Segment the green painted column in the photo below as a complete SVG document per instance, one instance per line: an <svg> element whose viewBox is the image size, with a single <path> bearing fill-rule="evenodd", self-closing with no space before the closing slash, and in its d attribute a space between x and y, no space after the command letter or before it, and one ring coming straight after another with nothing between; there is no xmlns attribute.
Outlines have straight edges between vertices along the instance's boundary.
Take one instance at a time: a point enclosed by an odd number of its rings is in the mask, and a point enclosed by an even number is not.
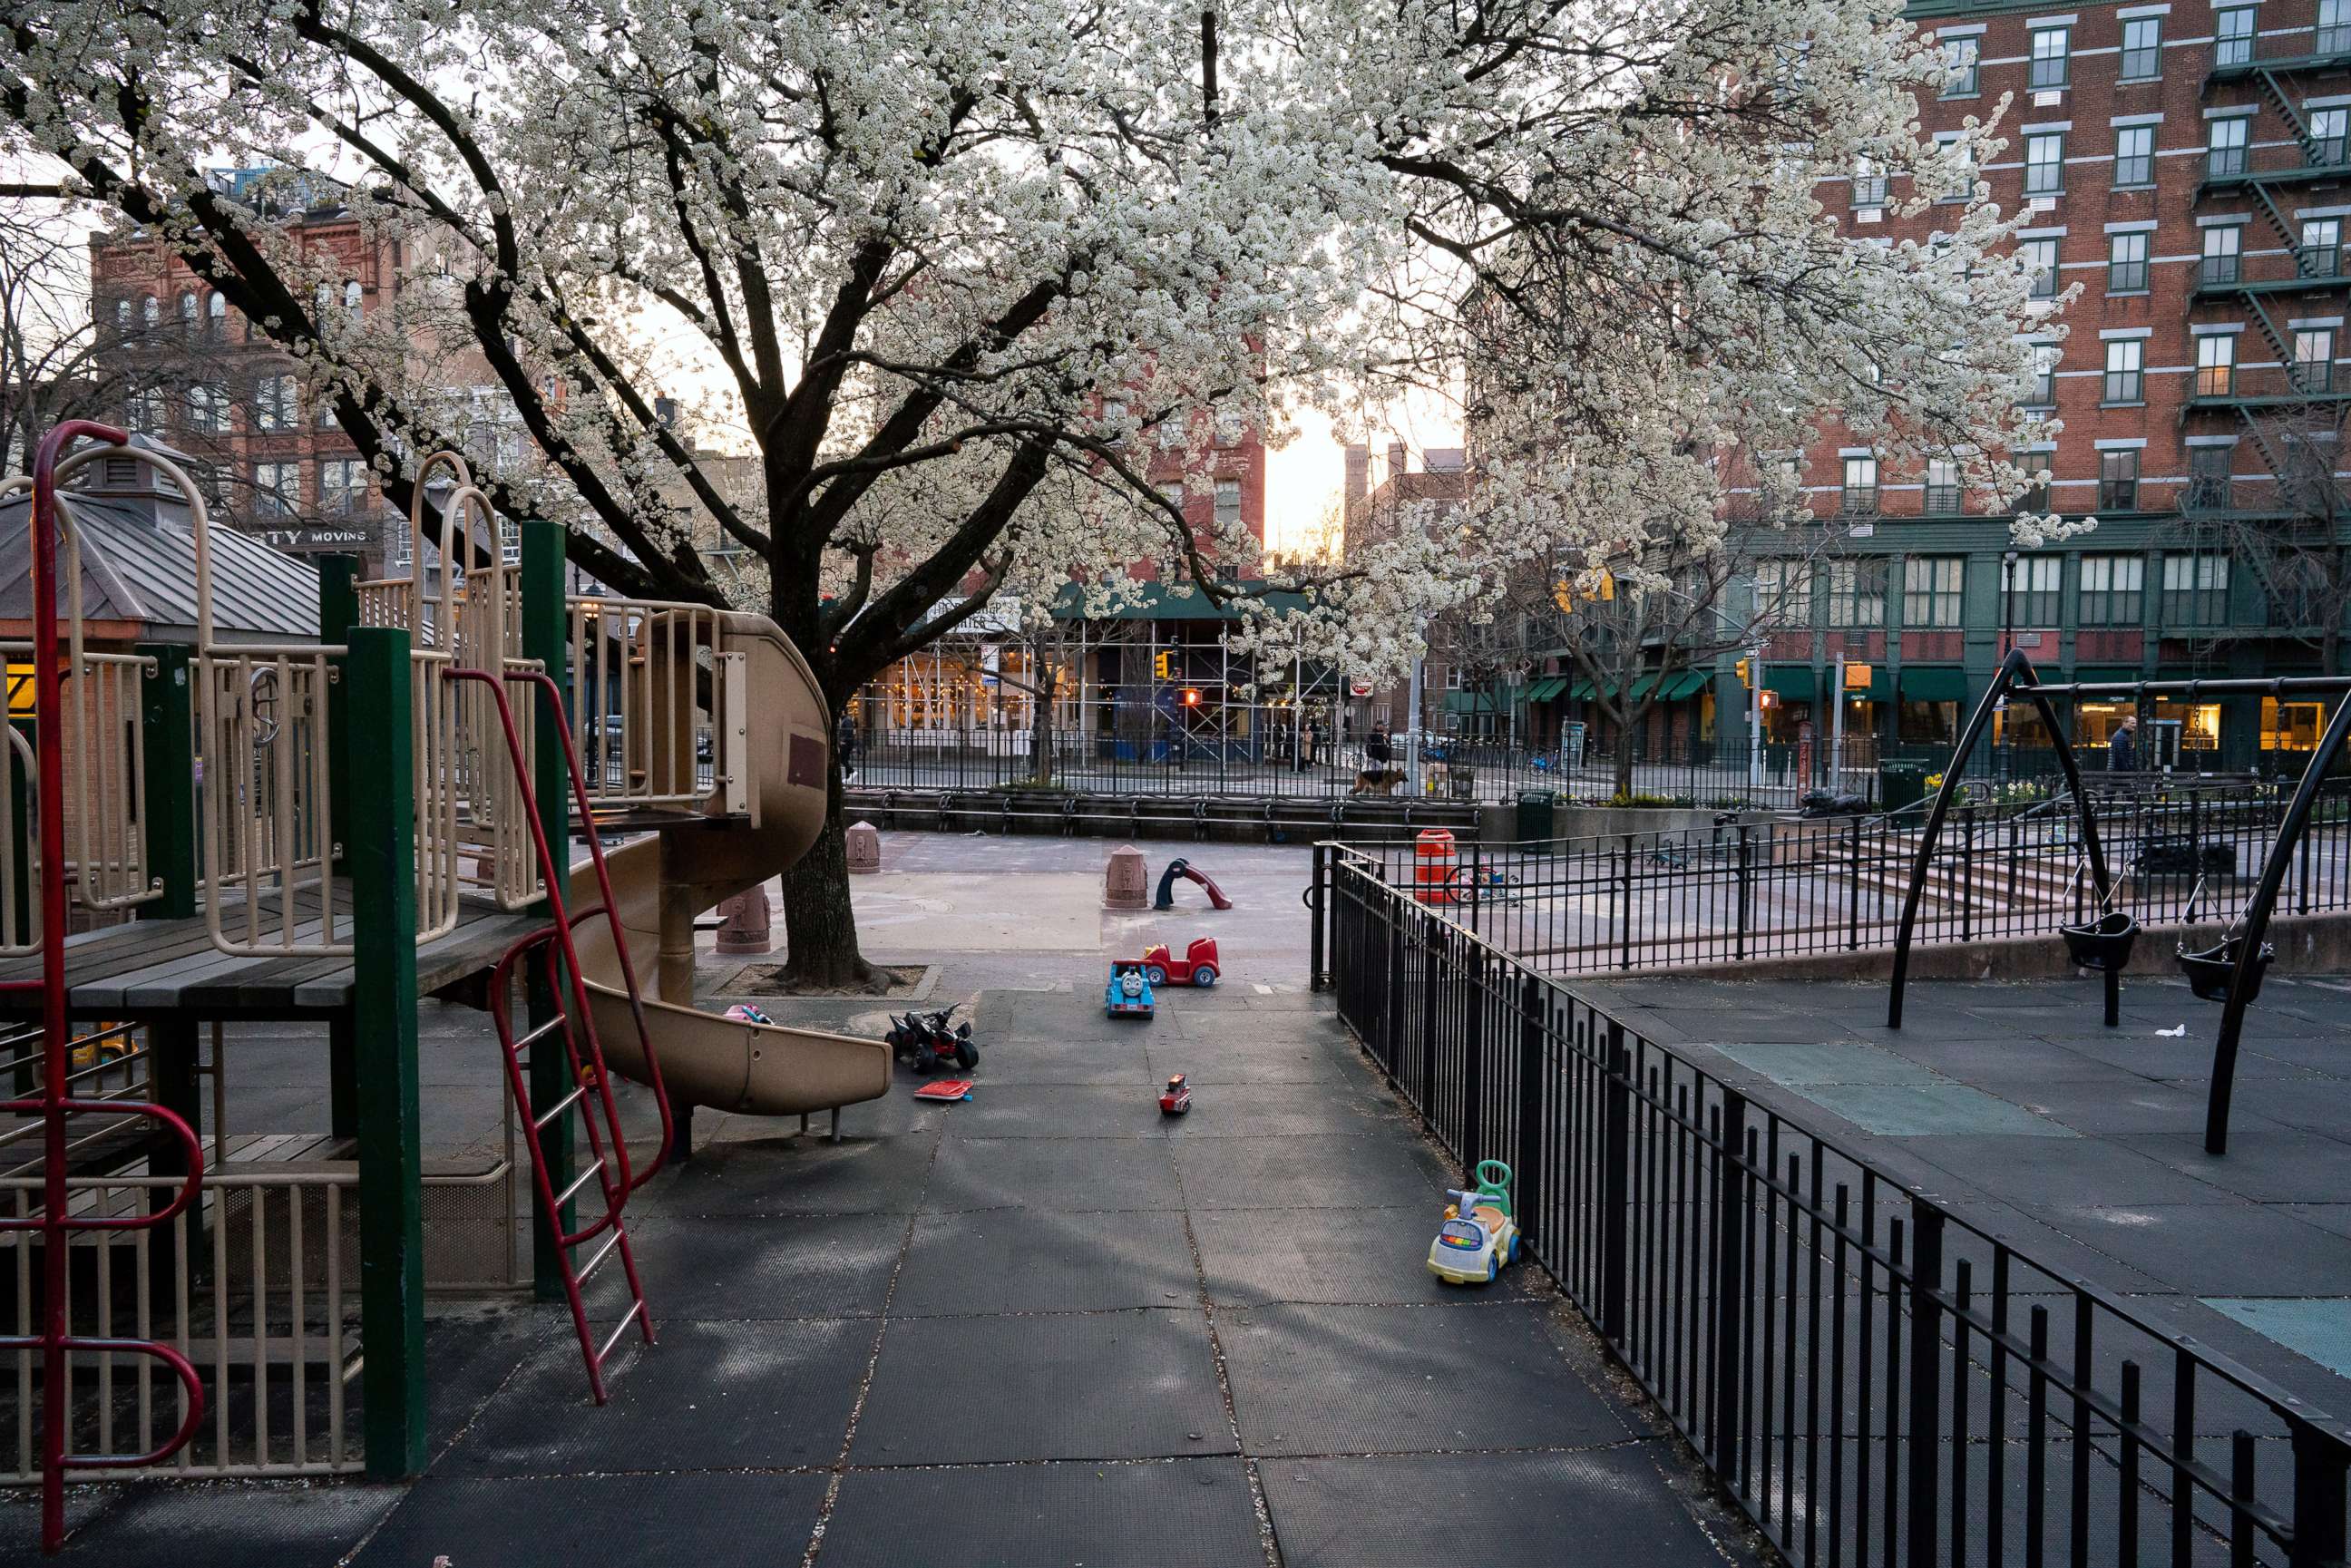
<svg viewBox="0 0 2351 1568"><path fill-rule="evenodd" d="M197 852L194 791L192 650L183 644L142 643L137 651L153 663L141 683L141 715L146 821L141 824L151 874L162 882L162 896L138 907L140 919L188 919L196 915Z"/></svg>
<svg viewBox="0 0 2351 1568"><path fill-rule="evenodd" d="M562 528L549 520L535 518L523 521L520 595L524 656L540 662L570 703L568 625ZM563 718L534 686L510 685L509 697L523 707L517 716L534 726L535 762L532 784L543 831L559 864L568 865L569 853L569 780L563 752ZM564 1300L559 1246L542 1212L534 1205L533 1269L536 1295L546 1301ZM534 1105L549 1105L572 1088L565 1054L552 1039L531 1052L529 1088ZM541 1132L541 1146L553 1190L568 1188L575 1170L573 1142L574 1118L566 1115ZM533 1029L556 1017L556 998L536 979L527 986L528 1018ZM565 1229L575 1227L575 1203L566 1203L559 1220Z"/></svg>
<svg viewBox="0 0 2351 1568"><path fill-rule="evenodd" d="M320 643L329 646L347 644L352 630L360 625L357 584L361 564L356 556L331 553L319 558L318 614ZM330 1132L339 1139L356 1138L358 1092L353 1029L349 1019L329 1020L329 1045ZM329 814L341 841L349 842L350 800L350 703L329 701L327 711L328 771ZM347 688L350 677L348 656L332 659ZM337 853L334 869L348 876L348 856Z"/></svg>
<svg viewBox="0 0 2351 1568"><path fill-rule="evenodd" d="M387 1480L420 1473L426 1460L415 934L414 820L407 632L397 628L352 629L340 699L365 720L350 727L349 747L353 784L342 840L353 898L355 953L350 1032L356 1091L366 1469L371 1479Z"/></svg>

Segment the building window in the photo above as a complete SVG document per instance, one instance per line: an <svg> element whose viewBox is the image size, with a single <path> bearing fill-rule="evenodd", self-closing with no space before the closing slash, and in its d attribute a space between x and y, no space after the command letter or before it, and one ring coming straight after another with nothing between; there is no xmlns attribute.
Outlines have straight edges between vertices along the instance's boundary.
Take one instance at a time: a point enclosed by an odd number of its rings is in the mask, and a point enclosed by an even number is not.
<svg viewBox="0 0 2351 1568"><path fill-rule="evenodd" d="M1238 524L1241 520L1242 511L1240 481L1234 478L1219 478L1215 481L1214 503L1216 522L1221 525Z"/></svg>
<svg viewBox="0 0 2351 1568"><path fill-rule="evenodd" d="M2215 119L2208 123L2208 178L2220 179L2242 175L2246 170L2250 116Z"/></svg>
<svg viewBox="0 0 2351 1568"><path fill-rule="evenodd" d="M162 433L165 396L160 389L147 388L131 392L126 402L126 424L131 433L159 437Z"/></svg>
<svg viewBox="0 0 2351 1568"><path fill-rule="evenodd" d="M1875 515L1878 508L1878 473L1876 458L1869 455L1848 455L1843 459L1840 511L1848 515Z"/></svg>
<svg viewBox="0 0 2351 1568"><path fill-rule="evenodd" d="M133 308L131 300L127 298L115 300L113 309L114 322L118 337L127 337L131 330L133 319Z"/></svg>
<svg viewBox="0 0 2351 1568"><path fill-rule="evenodd" d="M415 555L413 531L407 517L388 509L382 519L385 535L386 556L389 569L400 571L412 570Z"/></svg>
<svg viewBox="0 0 2351 1568"><path fill-rule="evenodd" d="M1938 193L1935 199L1940 203L1961 203L1971 198L1977 180L1972 149L1957 145L1960 140L1957 132L1937 132L1936 142L1938 151L1949 151L1953 155L1954 165L1949 185Z"/></svg>
<svg viewBox="0 0 2351 1568"><path fill-rule="evenodd" d="M1129 406L1125 399L1107 398L1102 401L1100 422L1105 432L1104 439L1106 445L1123 446L1125 436L1123 427L1128 417Z"/></svg>
<svg viewBox="0 0 2351 1568"><path fill-rule="evenodd" d="M2209 554L2168 554L2164 557L2161 611L2163 624L2168 627L2209 627L2228 623L2229 560L2226 556Z"/></svg>
<svg viewBox="0 0 2351 1568"><path fill-rule="evenodd" d="M2351 52L2351 0L2319 0L2314 52L2320 55L2332 55Z"/></svg>
<svg viewBox="0 0 2351 1568"><path fill-rule="evenodd" d="M2315 165L2337 165L2346 162L2347 150L2351 150L2351 110L2334 108L2311 110L2310 115L2310 162Z"/></svg>
<svg viewBox="0 0 2351 1568"><path fill-rule="evenodd" d="M2211 225L2203 229L2202 253L2199 267L2199 283L2208 286L2226 287L2234 285L2240 277L2242 230L2240 225Z"/></svg>
<svg viewBox="0 0 2351 1568"><path fill-rule="evenodd" d="M500 516L497 526L501 560L507 565L518 564L523 551L519 519Z"/></svg>
<svg viewBox="0 0 2351 1568"><path fill-rule="evenodd" d="M2141 455L2137 449L2106 450L2100 454L2098 507L2101 512L2126 512L2138 510L2137 493Z"/></svg>
<svg viewBox="0 0 2351 1568"><path fill-rule="evenodd" d="M2138 125L2121 128L2117 131L2114 182L2116 187L2146 186L2154 183L2154 150L2155 126Z"/></svg>
<svg viewBox="0 0 2351 1568"><path fill-rule="evenodd" d="M2002 562L2009 582L2009 600L2005 624L2015 627L2053 627L2059 624L2063 560L2055 556L2021 556L2012 561Z"/></svg>
<svg viewBox="0 0 2351 1568"><path fill-rule="evenodd" d="M230 430L230 407L226 388L221 384L199 382L192 384L187 389L187 424L191 431L207 434L223 434Z"/></svg>
<svg viewBox="0 0 2351 1568"><path fill-rule="evenodd" d="M2052 446L2015 453L2015 462L2028 477L2027 486L2019 498L2019 511L2044 515L2051 510L2052 477L2054 465L2054 452Z"/></svg>
<svg viewBox="0 0 2351 1568"><path fill-rule="evenodd" d="M206 334L213 340L219 340L225 334L226 305L223 295L215 291L209 295L206 304Z"/></svg>
<svg viewBox="0 0 2351 1568"><path fill-rule="evenodd" d="M1963 557L1911 556L1904 564L1904 625L1907 628L1951 628L1960 624L1965 561Z"/></svg>
<svg viewBox="0 0 2351 1568"><path fill-rule="evenodd" d="M2232 333L2212 333L2198 337L2195 395L2201 397L2227 397L2232 395L2236 342Z"/></svg>
<svg viewBox="0 0 2351 1568"><path fill-rule="evenodd" d="M1238 412L1219 411L1215 419L1215 442L1217 446L1228 448L1238 445L1242 441L1245 430L1244 421Z"/></svg>
<svg viewBox="0 0 2351 1568"><path fill-rule="evenodd" d="M256 519L289 518L299 510L302 501L300 464L293 462L260 463L255 466L255 494L253 512Z"/></svg>
<svg viewBox="0 0 2351 1568"><path fill-rule="evenodd" d="M178 307L181 328L184 336L192 340L198 334L200 304L193 290L181 292L178 300Z"/></svg>
<svg viewBox="0 0 2351 1568"><path fill-rule="evenodd" d="M1857 208L1881 207L1886 204L1888 197L1887 177L1869 159L1858 160L1852 179L1852 205Z"/></svg>
<svg viewBox="0 0 2351 1568"><path fill-rule="evenodd" d="M2308 277L2333 277L2341 272L2341 221L2335 218L2309 219L2302 225L2300 245L2297 250L2297 266L2302 276Z"/></svg>
<svg viewBox="0 0 2351 1568"><path fill-rule="evenodd" d="M2062 193L2064 183L2064 135L2061 132L2044 132L2030 135L2025 140L2024 193L2029 196Z"/></svg>
<svg viewBox="0 0 2351 1568"><path fill-rule="evenodd" d="M2017 254L2023 260L2032 277L2031 298L2042 299L2053 298L2057 295L2059 276L2058 242L2055 238L2038 238L2020 241Z"/></svg>
<svg viewBox="0 0 2351 1568"><path fill-rule="evenodd" d="M2293 381L2297 392L2308 394L2331 391L2335 337L2332 328L2297 329L2294 334Z"/></svg>
<svg viewBox="0 0 2351 1568"><path fill-rule="evenodd" d="M157 297L150 294L141 299L141 319L144 328L152 331L160 325L160 302Z"/></svg>
<svg viewBox="0 0 2351 1568"><path fill-rule="evenodd" d="M2256 12L2252 6L2220 9L2215 13L2215 65L2222 67L2248 64L2252 58Z"/></svg>
<svg viewBox="0 0 2351 1568"><path fill-rule="evenodd" d="M343 303L345 315L349 322L354 326L360 325L363 319L363 290L359 279L346 280L343 286Z"/></svg>
<svg viewBox="0 0 2351 1568"><path fill-rule="evenodd" d="M2062 351L2056 344L2038 343L2030 346L2032 357L2032 379L2027 393L2026 407L2049 408L2055 405L2055 373Z"/></svg>
<svg viewBox="0 0 2351 1568"><path fill-rule="evenodd" d="M1834 628L1855 629L1876 628L1885 625L1888 575L1886 562L1883 558L1836 560L1830 564L1829 624Z"/></svg>
<svg viewBox="0 0 2351 1568"><path fill-rule="evenodd" d="M2231 509L2233 503L2231 469L2233 452L2229 445L2190 447L2189 452L2189 478L2184 506L2197 509Z"/></svg>
<svg viewBox="0 0 2351 1568"><path fill-rule="evenodd" d="M359 459L331 459L321 462L319 473L319 501L321 513L329 518L349 519L360 516L364 509L368 492L368 473L366 465Z"/></svg>
<svg viewBox="0 0 2351 1568"><path fill-rule="evenodd" d="M2106 343L2103 401L2109 404L2142 402L2144 399L2143 339L2112 340Z"/></svg>
<svg viewBox="0 0 2351 1568"><path fill-rule="evenodd" d="M2120 63L2120 78L2126 80L2144 80L2158 78L2161 73L2160 18L2153 16L2128 18L2123 22Z"/></svg>
<svg viewBox="0 0 2351 1568"><path fill-rule="evenodd" d="M1813 621L1813 563L1806 559L1765 559L1757 563L1755 580L1757 622L1764 626L1809 627Z"/></svg>
<svg viewBox="0 0 2351 1568"><path fill-rule="evenodd" d="M1180 514L1184 506L1186 497L1186 486L1181 480L1162 483L1156 486L1158 494L1167 505Z"/></svg>
<svg viewBox="0 0 2351 1568"><path fill-rule="evenodd" d="M2146 292L2149 286L2148 263L2150 235L2145 231L2118 233L2110 236L2108 293Z"/></svg>
<svg viewBox="0 0 2351 1568"><path fill-rule="evenodd" d="M2032 33L2029 85L2035 91L2064 88L2069 80L2070 27L2040 28Z"/></svg>
<svg viewBox="0 0 2351 1568"><path fill-rule="evenodd" d="M1941 49L1946 68L1949 74L1941 95L1945 99L1977 96L1980 92L1979 63L1980 40L1976 36L1942 39Z"/></svg>
<svg viewBox="0 0 2351 1568"><path fill-rule="evenodd" d="M1961 488L1958 464L1950 458L1930 458L1927 464L1923 513L1931 516L1946 516L1959 513L1961 509Z"/></svg>
<svg viewBox="0 0 2351 1568"><path fill-rule="evenodd" d="M295 430L299 426L299 394L298 378L290 373L263 375L257 382L253 413L255 429L266 432Z"/></svg>
<svg viewBox="0 0 2351 1568"><path fill-rule="evenodd" d="M2078 609L2080 623L2086 626L2133 626L2141 623L2144 561L2139 556L2086 555L2082 558Z"/></svg>

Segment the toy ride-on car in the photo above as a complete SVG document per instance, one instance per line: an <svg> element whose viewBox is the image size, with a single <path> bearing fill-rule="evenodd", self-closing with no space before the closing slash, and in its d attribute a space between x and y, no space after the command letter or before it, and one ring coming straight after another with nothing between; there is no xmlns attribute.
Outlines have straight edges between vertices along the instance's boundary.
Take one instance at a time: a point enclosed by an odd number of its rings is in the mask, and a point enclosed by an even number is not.
<svg viewBox="0 0 2351 1568"><path fill-rule="evenodd" d="M1207 988L1215 986L1220 971L1217 941L1211 937L1192 940L1183 959L1175 959L1169 947L1162 944L1147 948L1143 959L1148 979L1155 986L1172 982Z"/></svg>
<svg viewBox="0 0 2351 1568"><path fill-rule="evenodd" d="M1138 960L1113 960L1105 992L1106 1013L1110 1018L1133 1017L1148 1019L1154 1016L1155 1009L1151 983L1144 964Z"/></svg>
<svg viewBox="0 0 2351 1568"><path fill-rule="evenodd" d="M1178 1072L1170 1077L1158 1103L1163 1113L1169 1115L1180 1115L1187 1113L1191 1105L1191 1093L1187 1075Z"/></svg>
<svg viewBox="0 0 2351 1568"><path fill-rule="evenodd" d="M1448 1189L1450 1203L1428 1254L1427 1267L1439 1280L1451 1283L1481 1283L1493 1281L1504 1263L1517 1260L1520 1239L1511 1207L1510 1167L1499 1160L1479 1161L1475 1190Z"/></svg>

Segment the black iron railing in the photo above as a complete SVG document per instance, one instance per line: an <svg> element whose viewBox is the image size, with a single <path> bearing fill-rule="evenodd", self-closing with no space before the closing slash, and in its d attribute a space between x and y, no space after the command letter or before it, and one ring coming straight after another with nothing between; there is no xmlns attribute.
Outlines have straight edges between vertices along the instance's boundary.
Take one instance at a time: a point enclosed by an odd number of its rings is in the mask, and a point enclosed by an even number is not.
<svg viewBox="0 0 2351 1568"><path fill-rule="evenodd" d="M1357 843L1343 851L1378 878L1441 910L1540 974L1559 975L1669 968L1891 947L1917 851L1922 814L1916 809L1888 815L1728 821L1708 828L1504 843L1461 840L1432 857L1412 842ZM2097 902L2069 802L2044 790L2013 789L2007 804L1989 803L1956 810L1935 850L1916 938L1931 944L2048 935L2092 918ZM2107 796L2096 807L2100 838L2119 888L2111 906L2129 910L2142 925L2225 925L2248 899L2283 807L2274 788ZM2351 908L2351 814L2336 795L2298 844L2279 904L2280 912L2304 915Z"/></svg>
<svg viewBox="0 0 2351 1568"><path fill-rule="evenodd" d="M1465 1171L1485 1157L1510 1163L1524 1242L1757 1526L1795 1563L1970 1568L2018 1563L2333 1563L2344 1558L2351 1432L2244 1369L2164 1329L2128 1304L1976 1228L1928 1193L1905 1185L1633 1030L1382 875L1376 862L1340 853L1324 893L1339 1015Z"/></svg>

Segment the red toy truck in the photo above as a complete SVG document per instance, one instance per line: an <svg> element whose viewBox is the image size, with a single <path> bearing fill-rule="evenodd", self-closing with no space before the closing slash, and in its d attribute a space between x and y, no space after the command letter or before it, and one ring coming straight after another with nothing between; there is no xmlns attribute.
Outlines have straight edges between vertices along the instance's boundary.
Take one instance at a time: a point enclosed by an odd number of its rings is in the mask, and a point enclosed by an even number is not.
<svg viewBox="0 0 2351 1568"><path fill-rule="evenodd" d="M1159 1098L1159 1106L1165 1115L1182 1115L1189 1111L1191 1103L1191 1092L1186 1074L1177 1073L1168 1079L1165 1090Z"/></svg>
<svg viewBox="0 0 2351 1568"><path fill-rule="evenodd" d="M1200 938L1190 942L1185 959L1176 960L1165 944L1147 948L1143 959L1148 979L1155 986L1172 982L1206 988L1215 986L1220 970L1217 946L1214 938Z"/></svg>

